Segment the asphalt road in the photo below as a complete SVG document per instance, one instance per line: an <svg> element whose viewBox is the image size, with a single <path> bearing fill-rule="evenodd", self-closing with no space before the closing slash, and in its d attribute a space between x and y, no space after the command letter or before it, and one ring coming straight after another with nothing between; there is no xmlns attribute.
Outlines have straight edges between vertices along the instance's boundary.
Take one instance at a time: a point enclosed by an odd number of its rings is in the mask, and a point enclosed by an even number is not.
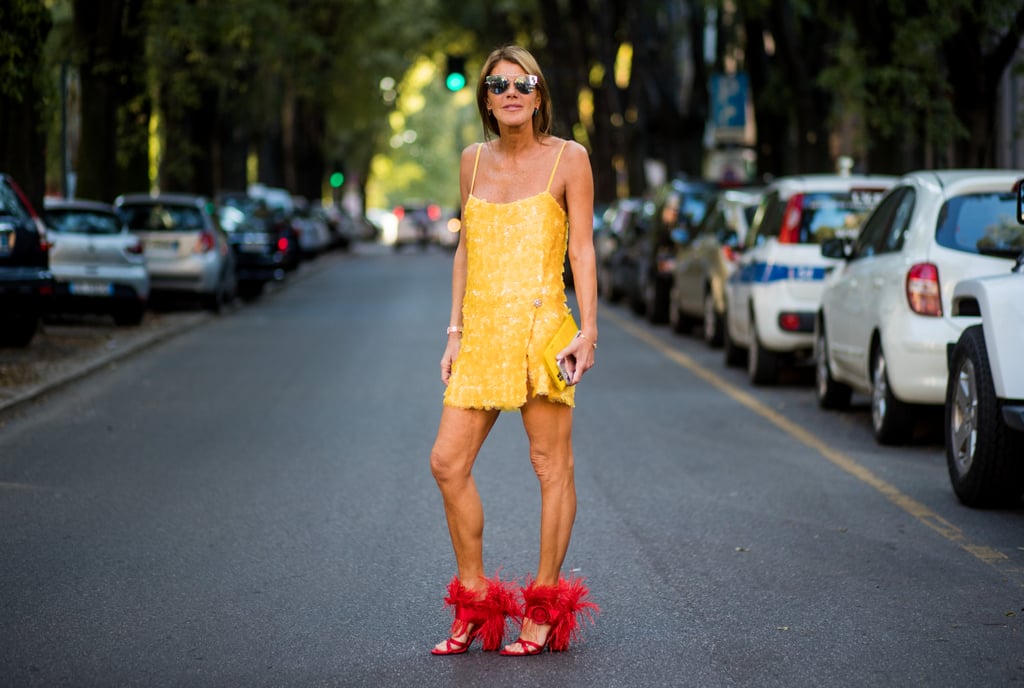
<svg viewBox="0 0 1024 688"><path fill-rule="evenodd" d="M603 611L583 642L565 653L511 659L477 650L458 657L433 657L428 649L448 631L442 596L454 569L441 503L427 464L443 393L437 370L449 312L449 253L372 251L328 258L322 268L264 300L213 319L3 415L0 447L0 686L1011 686L1024 684L1024 510L974 511L959 506L948 485L941 444L926 433L910 448L877 448L870 436L866 409L835 415L818 411L804 377L796 376L776 388L754 389L701 343L645 324L620 307L602 305L598 362L578 389L575 435L579 513L565 569L586 577ZM487 515L485 554L488 569L523 579L535 566L539 500L518 416L502 416L478 461L477 477Z"/></svg>

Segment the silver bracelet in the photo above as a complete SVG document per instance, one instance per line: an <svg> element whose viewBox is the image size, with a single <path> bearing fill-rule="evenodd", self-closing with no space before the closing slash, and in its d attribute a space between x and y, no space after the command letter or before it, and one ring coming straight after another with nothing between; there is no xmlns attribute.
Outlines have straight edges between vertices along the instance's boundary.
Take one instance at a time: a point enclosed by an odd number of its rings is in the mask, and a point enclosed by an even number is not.
<svg viewBox="0 0 1024 688"><path fill-rule="evenodd" d="M597 348L597 342L590 342L589 338L584 335L582 331L578 331L578 332L576 336L577 338L581 338L591 343L592 347L596 350Z"/></svg>
<svg viewBox="0 0 1024 688"><path fill-rule="evenodd" d="M462 327L452 325L447 327L446 331L446 335L450 335L454 333L460 334L464 331Z"/></svg>

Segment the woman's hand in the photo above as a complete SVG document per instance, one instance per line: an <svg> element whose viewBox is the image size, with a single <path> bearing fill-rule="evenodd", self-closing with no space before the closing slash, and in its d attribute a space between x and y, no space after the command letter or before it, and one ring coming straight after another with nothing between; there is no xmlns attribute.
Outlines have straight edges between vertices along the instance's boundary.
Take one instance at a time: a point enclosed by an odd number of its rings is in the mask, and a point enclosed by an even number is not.
<svg viewBox="0 0 1024 688"><path fill-rule="evenodd" d="M442 382L447 386L451 376L452 366L459 353L462 338L458 335L450 335L440 363Z"/></svg>
<svg viewBox="0 0 1024 688"><path fill-rule="evenodd" d="M581 335L577 335L566 348L559 353L557 358L564 361L571 376L568 381L568 385L575 385L580 381L584 373L594 365L596 348L591 340Z"/></svg>

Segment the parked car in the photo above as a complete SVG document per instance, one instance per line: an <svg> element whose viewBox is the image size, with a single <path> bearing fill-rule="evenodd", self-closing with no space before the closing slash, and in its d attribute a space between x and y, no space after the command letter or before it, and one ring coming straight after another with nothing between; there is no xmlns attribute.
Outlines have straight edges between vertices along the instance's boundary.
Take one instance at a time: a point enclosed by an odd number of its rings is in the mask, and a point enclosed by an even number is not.
<svg viewBox="0 0 1024 688"><path fill-rule="evenodd" d="M976 507L1011 506L1019 502L1024 491L1024 358L1021 353L1024 343L1024 253L1020 253L1012 273L959 281L954 289L952 301L952 318L981 316L982 323L965 327L951 352L948 381L946 389L944 430L948 472L955 493L962 503ZM1018 208L1024 210L1024 198L1018 197ZM1018 219L1024 217L1018 209Z"/></svg>
<svg viewBox="0 0 1024 688"><path fill-rule="evenodd" d="M293 221L297 229L300 249L304 258L309 259L317 256L331 248L333 240L329 227L323 217L315 213L313 207L306 198L299 196L293 196L294 217Z"/></svg>
<svg viewBox="0 0 1024 688"><path fill-rule="evenodd" d="M56 280L54 310L62 312L81 312L111 314L118 325L138 325L143 319L150 289L149 273L146 265L142 240L126 229L111 204L85 200L67 200L46 198L44 202L43 219L54 239L50 254L50 266Z"/></svg>
<svg viewBox="0 0 1024 688"><path fill-rule="evenodd" d="M681 238L676 252L674 273L669 298L669 323L673 330L680 333L688 331L697 322L702 323L702 337L709 346L719 347L723 340L725 301L725 284L737 265L738 250L742 245L761 198L761 189L726 189L717 193L709 205L702 221L692 234L687 233Z"/></svg>
<svg viewBox="0 0 1024 688"><path fill-rule="evenodd" d="M814 344L814 320L818 310L826 276L841 260L822 255L819 244L829 239L855 237L864 218L895 181L894 177L850 175L805 175L779 178L766 187L764 197L756 213L735 270L727 281L725 327L723 341L726 364L738 366L746 355L748 376L753 384L774 384L782 367L811 360Z"/></svg>
<svg viewBox="0 0 1024 688"><path fill-rule="evenodd" d="M236 289L235 257L227 235L219 225L213 203L199 195L172 193L154 194L128 194L115 198L115 206L123 223L144 241L152 291L198 296L207 309L217 312L234 297Z"/></svg>
<svg viewBox="0 0 1024 688"><path fill-rule="evenodd" d="M632 250L636 268L636 283L632 289L628 289L631 305L636 313L644 315L651 323L664 323L669 321L669 303L673 280L677 247L689 237L703 219L709 203L717 191L716 184L697 180L675 179L660 188L654 198L655 210L651 231L639 237Z"/></svg>
<svg viewBox="0 0 1024 688"><path fill-rule="evenodd" d="M393 211L397 221L396 231L391 244L396 251L401 250L404 246L415 245L424 249L437 239L437 225L441 220L441 207L435 204L420 204L418 205L405 205L397 206Z"/></svg>
<svg viewBox="0 0 1024 688"><path fill-rule="evenodd" d="M953 317L952 296L956 283L968 278L1007 272L1018 254L1024 250L1024 229L1014 222L1016 200L1010 189L1021 173L1004 170L917 171L902 177L869 217L856 241L846 250L842 242L827 242L820 248L825 256L843 260L828 281L815 322L817 358L815 389L820 407L841 408L849 403L851 389L870 394L873 433L880 443L889 444L903 442L912 431L919 405L941 406L945 400L947 376L947 349L972 322L967 317Z"/></svg>
<svg viewBox="0 0 1024 688"><path fill-rule="evenodd" d="M615 200L605 213L602 224L595 237L595 248L599 294L609 302L616 302L635 290L638 268L634 249L652 229L654 208L653 203L641 198L630 197Z"/></svg>
<svg viewBox="0 0 1024 688"><path fill-rule="evenodd" d="M221 227L227 234L230 245L234 253L237 294L244 300L251 300L260 296L268 283L285 279L290 262L297 259L290 234L282 231L263 203L245 196L217 196L223 203L217 206L218 221Z"/></svg>
<svg viewBox="0 0 1024 688"><path fill-rule="evenodd" d="M51 305L55 281L49 269L49 239L43 223L16 183L10 176L0 173L0 346L27 346L35 335L40 321Z"/></svg>

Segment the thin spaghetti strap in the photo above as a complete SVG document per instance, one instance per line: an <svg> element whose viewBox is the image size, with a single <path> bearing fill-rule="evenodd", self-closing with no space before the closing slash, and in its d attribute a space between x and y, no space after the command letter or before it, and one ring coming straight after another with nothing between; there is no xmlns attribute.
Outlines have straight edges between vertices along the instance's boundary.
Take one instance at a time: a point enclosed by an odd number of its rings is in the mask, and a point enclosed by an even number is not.
<svg viewBox="0 0 1024 688"><path fill-rule="evenodd" d="M550 176L546 191L550 194L550 187L553 181L561 156L568 142L566 139L563 143L560 149Z"/></svg>
<svg viewBox="0 0 1024 688"><path fill-rule="evenodd" d="M484 144L480 143L477 148L476 153L470 189L469 193L471 196L475 187L475 179L477 172L481 149L482 149Z"/></svg>

